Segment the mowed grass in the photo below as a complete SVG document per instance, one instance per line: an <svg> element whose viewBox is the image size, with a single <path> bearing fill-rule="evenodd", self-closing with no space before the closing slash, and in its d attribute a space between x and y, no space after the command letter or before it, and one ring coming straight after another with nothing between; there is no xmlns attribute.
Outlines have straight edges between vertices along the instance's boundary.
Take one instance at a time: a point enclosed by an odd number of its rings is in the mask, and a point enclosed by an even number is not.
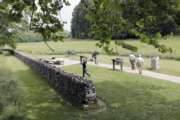
<svg viewBox="0 0 180 120"><path fill-rule="evenodd" d="M13 75L15 76L18 83L22 89L24 93L25 99L25 112L30 120L66 120L64 119L71 120L78 120L80 115L84 112L70 105L66 102L52 89L49 86L38 74L34 72L28 67L14 57L4 57L0 56L0 64L4 64L8 70L11 70ZM2 68L0 69L4 69L6 68Z"/></svg>
<svg viewBox="0 0 180 120"><path fill-rule="evenodd" d="M124 73L117 71L113 71L109 69L97 68L98 67L88 66L91 73L92 79L96 87L98 96L103 99L107 106L107 108L104 112L90 114L91 113L80 110L70 105L66 102L62 100L60 96L56 94L40 76L14 57L8 57L0 56L0 64L4 64L8 69L10 69L17 79L22 88L25 93L26 98L25 102L26 106L26 112L28 116L31 120L180 120L180 85L168 82L150 78L139 76L141 75L135 75ZM72 72L77 74L81 74L81 65L76 65L63 68L65 71Z"/></svg>
<svg viewBox="0 0 180 120"><path fill-rule="evenodd" d="M95 84L97 91L97 95L105 101L107 105L107 110L101 113L96 116L97 119L106 120L179 120L180 116L179 112L180 98L179 91L180 93L180 85L168 82L150 78L145 77L138 75L134 75L108 69L99 68L91 66L89 66L89 70L91 74L91 78ZM81 65L76 65L63 68L67 71L75 73L81 75Z"/></svg>
<svg viewBox="0 0 180 120"><path fill-rule="evenodd" d="M55 54L64 54L66 51L71 50L75 50L77 52L81 52L85 53L92 52L94 50L101 50L94 45L98 42L97 41L83 40L85 41L81 40L71 40L67 39L65 40L63 41L65 42L48 42L48 43L55 51L53 52L49 49L47 47L44 43L45 42L28 43L21 43L17 45L17 50L27 52L33 54L35 54L50 55Z"/></svg>
<svg viewBox="0 0 180 120"><path fill-rule="evenodd" d="M115 58L120 56L110 56L104 53L104 51L97 47L95 46L98 41L92 40L85 40L71 39L67 39L63 41L65 42L56 42L58 43L53 42L49 42L50 46L54 48L55 51L53 52L49 49L47 47L43 42L35 43L24 43L18 44L17 49L17 50L29 53L34 57L47 57L51 56L64 57L68 58L67 57L67 56L63 54L69 50L73 50L79 53L78 55L68 57L70 59L79 60L79 56L82 55L88 56L90 59L91 55L91 51L97 50L101 52L100 56L99 57L99 62L104 63L111 64L112 62L111 58ZM168 37L170 38L160 40L160 43L165 44L165 45L173 48L173 52L171 55L170 53L164 54L158 52L158 50L151 46L136 40L128 40L124 41L126 42L133 45L138 47L139 49L138 53L139 53L145 56L158 55L162 56L164 58L169 58L167 59L161 59L160 61L161 65L161 69L158 72L180 76L180 61L178 60L173 60L176 59L180 59L180 36L175 36L177 37ZM127 55L132 52L121 47L118 47L119 54L122 55ZM144 68L150 70L150 59L146 57ZM129 66L129 61L127 57L124 57L125 61L125 66ZM173 59L168 59L170 58L175 58Z"/></svg>
<svg viewBox="0 0 180 120"><path fill-rule="evenodd" d="M58 54L63 54L67 51L69 50L73 50L79 53L90 53L95 50L97 50L104 54L104 51L96 46L96 43L99 41L91 40L87 40L69 39L65 39L64 42L48 42L51 47L54 48L55 51L53 52L49 49L47 47L43 42L35 43L22 43L18 44L17 49L18 50L26 52L33 54L51 55ZM148 56L155 55L161 55L162 57L169 58L173 58L180 59L180 37L178 36L174 36L176 37L168 37L170 38L160 40L160 43L164 44L169 47L173 48L173 52L171 55L170 53L164 54L158 52L158 50L151 46L143 43L137 40L124 40L124 42L126 42L135 46L139 48L138 53ZM119 46L117 48L120 55L126 55L132 52Z"/></svg>

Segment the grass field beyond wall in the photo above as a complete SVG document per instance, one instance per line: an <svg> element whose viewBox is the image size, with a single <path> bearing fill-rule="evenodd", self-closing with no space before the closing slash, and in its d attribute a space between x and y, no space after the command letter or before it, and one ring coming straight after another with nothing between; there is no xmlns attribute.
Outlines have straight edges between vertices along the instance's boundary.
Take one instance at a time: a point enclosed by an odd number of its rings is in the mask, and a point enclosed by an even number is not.
<svg viewBox="0 0 180 120"><path fill-rule="evenodd" d="M17 49L18 50L26 52L33 54L52 55L63 54L67 51L69 50L73 50L79 53L90 53L95 50L97 50L104 54L104 51L97 47L96 48L96 43L99 41L91 40L85 40L69 39L65 39L64 42L56 42L58 43L53 42L49 42L49 44L55 51L53 52L49 49L47 47L43 42L35 43L24 43L18 44ZM124 41L135 46L139 48L138 53L142 54L146 56L157 55L161 55L162 57L169 58L173 58L180 59L180 37L178 36L176 37L170 37L167 39L160 40L160 43L172 48L173 49L173 53L171 55L170 53L164 54L159 53L158 50L151 46L140 42L141 41L135 40L128 40ZM120 55L126 55L132 52L128 50L121 47L118 47L118 51Z"/></svg>
<svg viewBox="0 0 180 120"><path fill-rule="evenodd" d="M53 47L55 51L54 52L50 51L47 47L43 42L35 43L26 43L18 44L17 49L17 50L22 51L28 53L30 53L31 56L39 58L39 57L43 57L43 58L55 56L58 57L67 57L65 54L68 50L72 50L77 52L78 53L77 55L68 57L70 59L77 60L79 60L79 56L82 55L88 56L90 59L91 55L91 51L97 50L101 52L101 53L98 58L100 63L112 64L112 59L120 56L116 55L107 55L104 51L99 48L96 47L96 43L99 41L91 40L85 40L69 39L65 39L65 41L63 42L56 42L58 43L53 42L49 42L50 46L52 46ZM134 46L137 46L139 49L138 53L135 54L141 53L144 56L160 55L163 59L160 60L161 66L160 70L158 72L169 74L173 75L180 76L180 60L179 62L180 56L180 36L175 36L177 37L169 37L168 39L164 39L160 40L160 43L170 47L174 49L172 54L162 54L158 52L158 50L153 47L143 43L137 40L126 40L125 42ZM132 52L130 51L120 47L118 47L119 54L122 55L127 55ZM151 66L150 65L150 59L146 57L144 68L150 70ZM127 57L124 57L125 61L125 66L130 66L129 61Z"/></svg>

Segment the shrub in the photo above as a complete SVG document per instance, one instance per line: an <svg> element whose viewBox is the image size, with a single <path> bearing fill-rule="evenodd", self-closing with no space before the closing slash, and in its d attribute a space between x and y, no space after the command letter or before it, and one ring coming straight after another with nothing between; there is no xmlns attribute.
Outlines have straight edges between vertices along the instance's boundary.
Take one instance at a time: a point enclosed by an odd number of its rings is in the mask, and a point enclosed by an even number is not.
<svg viewBox="0 0 180 120"><path fill-rule="evenodd" d="M67 50L65 54L69 56L74 55L76 55L76 51L74 50Z"/></svg>
<svg viewBox="0 0 180 120"><path fill-rule="evenodd" d="M91 52L93 53L91 54L95 56L100 54L100 52L95 50L96 51Z"/></svg>
<svg viewBox="0 0 180 120"><path fill-rule="evenodd" d="M121 47L132 51L133 52L137 52L138 50L138 48L137 47L126 43L121 41L117 41L116 44L116 45L123 46Z"/></svg>
<svg viewBox="0 0 180 120"><path fill-rule="evenodd" d="M23 111L18 110L18 108L17 107L13 105L9 105L7 109L6 107L6 111L0 116L0 120L27 120L27 118L26 118L24 113L21 112Z"/></svg>

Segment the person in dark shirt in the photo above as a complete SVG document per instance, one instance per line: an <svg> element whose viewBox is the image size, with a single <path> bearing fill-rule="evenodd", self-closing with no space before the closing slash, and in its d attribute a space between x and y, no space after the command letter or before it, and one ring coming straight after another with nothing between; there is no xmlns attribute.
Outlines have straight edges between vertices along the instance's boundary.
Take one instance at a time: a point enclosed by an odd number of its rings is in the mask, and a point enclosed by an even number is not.
<svg viewBox="0 0 180 120"><path fill-rule="evenodd" d="M87 61L84 57L83 59L82 64L83 73L83 77L86 77L87 74L90 78L90 75L87 69Z"/></svg>
<svg viewBox="0 0 180 120"><path fill-rule="evenodd" d="M99 52L96 51L92 53L92 60L93 60L95 64L98 64L97 56L99 55Z"/></svg>

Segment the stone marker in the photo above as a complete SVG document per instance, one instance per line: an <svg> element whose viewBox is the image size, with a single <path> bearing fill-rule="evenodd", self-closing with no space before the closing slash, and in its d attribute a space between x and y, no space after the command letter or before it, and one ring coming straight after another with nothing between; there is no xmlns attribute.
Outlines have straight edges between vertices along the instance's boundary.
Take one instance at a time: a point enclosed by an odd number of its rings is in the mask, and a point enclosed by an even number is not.
<svg viewBox="0 0 180 120"><path fill-rule="evenodd" d="M53 57L50 59L43 59L41 58L38 60L49 64L60 65L64 65L64 59L62 58L57 58Z"/></svg>
<svg viewBox="0 0 180 120"><path fill-rule="evenodd" d="M156 70L156 71L160 69L160 60L159 56L153 56L151 59L151 66L152 70Z"/></svg>
<svg viewBox="0 0 180 120"><path fill-rule="evenodd" d="M131 69L134 70L136 69L136 56L134 54L130 54L129 57L130 62L131 66Z"/></svg>
<svg viewBox="0 0 180 120"><path fill-rule="evenodd" d="M144 60L140 54L137 59L137 60L136 64L139 71L139 74L142 74L143 64L144 64Z"/></svg>

